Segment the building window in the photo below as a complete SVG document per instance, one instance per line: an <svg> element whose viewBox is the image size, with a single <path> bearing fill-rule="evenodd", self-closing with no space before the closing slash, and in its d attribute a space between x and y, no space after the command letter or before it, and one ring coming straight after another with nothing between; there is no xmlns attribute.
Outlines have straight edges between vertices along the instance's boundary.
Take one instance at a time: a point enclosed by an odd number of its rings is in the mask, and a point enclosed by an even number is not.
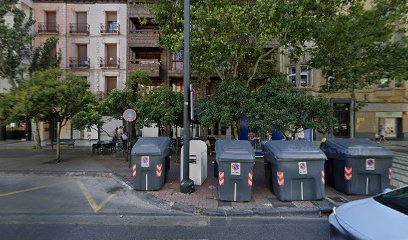
<svg viewBox="0 0 408 240"><path fill-rule="evenodd" d="M57 32L57 21L56 12L54 11L47 11L46 14L46 32Z"/></svg>
<svg viewBox="0 0 408 240"><path fill-rule="evenodd" d="M288 79L289 83L291 83L293 87L296 87L297 85L297 81L296 66L291 66L287 68Z"/></svg>
<svg viewBox="0 0 408 240"><path fill-rule="evenodd" d="M117 12L106 12L106 25L104 31L105 29L106 33L118 33L119 31L119 25L117 19Z"/></svg>
<svg viewBox="0 0 408 240"><path fill-rule="evenodd" d="M310 87L311 85L311 68L308 66L300 66L300 87Z"/></svg>
<svg viewBox="0 0 408 240"><path fill-rule="evenodd" d="M110 95L108 94L113 90L117 88L117 77L115 76L108 76L110 77L106 77L106 95Z"/></svg>

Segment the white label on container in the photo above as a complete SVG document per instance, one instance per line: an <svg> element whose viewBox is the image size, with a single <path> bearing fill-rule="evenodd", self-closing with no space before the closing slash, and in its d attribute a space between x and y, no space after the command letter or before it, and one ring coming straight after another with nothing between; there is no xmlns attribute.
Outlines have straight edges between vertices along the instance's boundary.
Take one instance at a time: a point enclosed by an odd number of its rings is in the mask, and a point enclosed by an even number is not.
<svg viewBox="0 0 408 240"><path fill-rule="evenodd" d="M305 162L298 162L299 174L307 174L307 163Z"/></svg>
<svg viewBox="0 0 408 240"><path fill-rule="evenodd" d="M231 175L240 175L241 173L240 163L231 163Z"/></svg>
<svg viewBox="0 0 408 240"><path fill-rule="evenodd" d="M141 159L141 167L149 167L150 163L150 156L142 156Z"/></svg>
<svg viewBox="0 0 408 240"><path fill-rule="evenodd" d="M366 170L375 170L375 159L366 159Z"/></svg>

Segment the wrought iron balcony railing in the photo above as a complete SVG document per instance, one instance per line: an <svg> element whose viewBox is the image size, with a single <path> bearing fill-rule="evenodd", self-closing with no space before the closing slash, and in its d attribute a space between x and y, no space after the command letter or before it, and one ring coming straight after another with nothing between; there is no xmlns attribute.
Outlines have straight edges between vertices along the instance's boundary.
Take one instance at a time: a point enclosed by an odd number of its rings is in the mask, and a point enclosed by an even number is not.
<svg viewBox="0 0 408 240"><path fill-rule="evenodd" d="M37 25L38 29L38 33L59 33L59 25L55 23L40 23L40 21Z"/></svg>
<svg viewBox="0 0 408 240"><path fill-rule="evenodd" d="M69 60L69 64L70 68L89 68L90 66L90 59L88 58L70 58Z"/></svg>
<svg viewBox="0 0 408 240"><path fill-rule="evenodd" d="M70 33L77 34L89 34L90 30L90 25L86 23L71 23L70 26Z"/></svg>
<svg viewBox="0 0 408 240"><path fill-rule="evenodd" d="M113 23L103 23L101 24L101 28L100 30L102 34L120 34L120 24L115 22L111 22Z"/></svg>

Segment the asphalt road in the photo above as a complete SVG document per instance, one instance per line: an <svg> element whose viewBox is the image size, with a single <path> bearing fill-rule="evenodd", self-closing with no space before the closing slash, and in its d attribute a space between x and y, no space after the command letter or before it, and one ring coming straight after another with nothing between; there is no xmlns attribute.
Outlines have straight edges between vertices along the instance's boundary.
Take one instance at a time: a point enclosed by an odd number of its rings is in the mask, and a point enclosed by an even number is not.
<svg viewBox="0 0 408 240"><path fill-rule="evenodd" d="M295 219L250 217L244 218L226 218L198 216L193 216L155 204L148 200L143 193L130 190L111 177L67 176L46 176L31 174L0 174L0 240L28 239L33 240L62 239L122 239L258 239L297 239L310 240L327 239L328 231L327 218L311 218Z"/></svg>
<svg viewBox="0 0 408 240"><path fill-rule="evenodd" d="M16 240L23 239L40 240L54 239L63 240L67 239L84 240L96 239L100 240L109 239L201 239L218 239L222 240L229 239L285 239L289 240L293 239L312 240L328 239L328 226L327 219L322 219L316 218L308 219L288 218L290 219L270 218L256 218L252 217L244 218L224 218L190 217L175 216L167 217L155 217L139 216L133 215L120 218L116 216L106 216L96 219L93 217L89 219L85 216L58 216L59 223L51 223L53 217L48 216L37 216L33 219L29 218L24 221L27 216L20 216L19 220L14 217L7 221L3 219L0 222L0 239ZM38 221L38 223L26 223L32 221Z"/></svg>

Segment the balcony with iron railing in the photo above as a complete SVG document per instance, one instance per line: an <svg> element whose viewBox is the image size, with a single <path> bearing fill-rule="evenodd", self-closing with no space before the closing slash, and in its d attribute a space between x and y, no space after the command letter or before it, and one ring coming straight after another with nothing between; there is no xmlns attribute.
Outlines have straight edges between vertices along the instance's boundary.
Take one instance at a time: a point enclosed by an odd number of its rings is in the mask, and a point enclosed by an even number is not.
<svg viewBox="0 0 408 240"><path fill-rule="evenodd" d="M58 34L59 32L59 25L55 23L43 23L39 22L38 24L37 22L37 29L38 33L43 34Z"/></svg>
<svg viewBox="0 0 408 240"><path fill-rule="evenodd" d="M157 59L131 59L130 61L129 59L128 69L129 71L140 70L146 71L150 73L150 77L160 77L161 68L161 64L159 60Z"/></svg>
<svg viewBox="0 0 408 240"><path fill-rule="evenodd" d="M102 23L100 26L100 30L101 34L120 34L120 24L115 22L111 23Z"/></svg>
<svg viewBox="0 0 408 240"><path fill-rule="evenodd" d="M120 66L120 59L118 58L111 57L107 57L105 58L101 58L99 59L100 63L100 67L103 68L119 68Z"/></svg>
<svg viewBox="0 0 408 240"><path fill-rule="evenodd" d="M73 34L89 35L90 31L90 25L86 23L71 23L70 26L70 33Z"/></svg>
<svg viewBox="0 0 408 240"><path fill-rule="evenodd" d="M90 59L88 58L70 58L69 61L69 66L71 69L75 69L88 68L90 67Z"/></svg>

